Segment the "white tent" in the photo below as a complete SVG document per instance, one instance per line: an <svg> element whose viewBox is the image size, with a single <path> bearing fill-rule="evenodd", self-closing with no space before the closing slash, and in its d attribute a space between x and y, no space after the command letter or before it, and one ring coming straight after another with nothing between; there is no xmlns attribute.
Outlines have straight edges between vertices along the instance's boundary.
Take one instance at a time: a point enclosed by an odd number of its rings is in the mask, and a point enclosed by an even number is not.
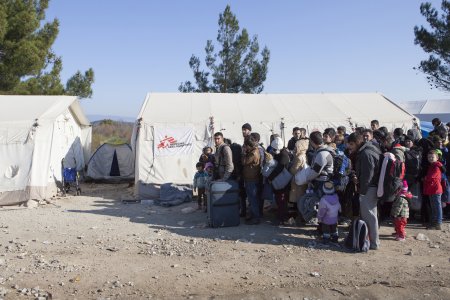
<svg viewBox="0 0 450 300"><path fill-rule="evenodd" d="M111 181L115 182L122 180L134 180L134 155L130 145L128 144L121 144L117 145L105 143L96 150L90 159L87 165L87 177L94 180Z"/></svg>
<svg viewBox="0 0 450 300"><path fill-rule="evenodd" d="M13 205L32 199L45 199L57 194L57 182L61 181L62 158L66 167L76 167L79 171L84 169L86 158L90 157L91 129L90 123L84 114L76 97L68 96L0 96L0 205Z"/></svg>
<svg viewBox="0 0 450 300"><path fill-rule="evenodd" d="M438 118L445 123L450 122L450 99L445 100L437 100L415 101L410 101L399 103L401 107L410 113L414 115L422 121L431 122L433 118Z"/></svg>
<svg viewBox="0 0 450 300"><path fill-rule="evenodd" d="M242 144L241 126L245 123L250 123L254 132L261 134L261 141L267 146L271 134L276 133L285 135L286 144L291 135L291 129L296 126L305 128L310 132L316 129L323 130L328 127L343 125L349 128L351 123L356 126L369 126L371 120L378 119L381 125L393 129L397 127L408 129L413 125L411 115L383 96L375 93L367 94L231 94L209 93L153 93L147 95L139 114L134 128L132 140L136 157L136 168L135 179L136 194L141 197L158 197L157 186L164 183L191 184L195 171L195 164L198 160L203 147L211 145L214 132L221 131L225 137Z"/></svg>

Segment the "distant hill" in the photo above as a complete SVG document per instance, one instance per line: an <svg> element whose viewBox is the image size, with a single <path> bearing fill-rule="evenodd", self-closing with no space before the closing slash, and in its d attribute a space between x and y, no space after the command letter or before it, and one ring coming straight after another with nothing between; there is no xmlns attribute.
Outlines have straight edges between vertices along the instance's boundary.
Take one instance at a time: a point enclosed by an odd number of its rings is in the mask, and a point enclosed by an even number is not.
<svg viewBox="0 0 450 300"><path fill-rule="evenodd" d="M117 121L110 119L106 119L102 120L92 121L92 140L91 149L92 153L101 145L105 143L116 144L131 143L131 138L134 122Z"/></svg>
<svg viewBox="0 0 450 300"><path fill-rule="evenodd" d="M134 123L136 119L137 118L129 117L118 116L104 115L99 115L93 114L91 115L87 115L87 117L91 123L103 120L111 120L121 122L130 122Z"/></svg>

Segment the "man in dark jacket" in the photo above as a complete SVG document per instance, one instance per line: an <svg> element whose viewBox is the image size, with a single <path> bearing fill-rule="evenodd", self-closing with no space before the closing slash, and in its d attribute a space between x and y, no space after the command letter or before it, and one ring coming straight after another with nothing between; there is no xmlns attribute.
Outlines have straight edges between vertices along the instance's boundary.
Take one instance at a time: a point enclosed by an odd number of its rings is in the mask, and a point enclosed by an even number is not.
<svg viewBox="0 0 450 300"><path fill-rule="evenodd" d="M370 247L372 249L378 249L380 245L378 228L377 207L378 198L377 197L377 188L379 177L379 169L381 152L372 142L364 142L362 135L353 132L348 139L348 147L351 153L357 153L354 182L357 184L359 195L361 217L366 223L369 229Z"/></svg>
<svg viewBox="0 0 450 300"><path fill-rule="evenodd" d="M289 151L293 151L295 147L295 145L298 140L306 138L306 131L304 128L294 127L292 133L293 137L288 141L288 145L287 147Z"/></svg>

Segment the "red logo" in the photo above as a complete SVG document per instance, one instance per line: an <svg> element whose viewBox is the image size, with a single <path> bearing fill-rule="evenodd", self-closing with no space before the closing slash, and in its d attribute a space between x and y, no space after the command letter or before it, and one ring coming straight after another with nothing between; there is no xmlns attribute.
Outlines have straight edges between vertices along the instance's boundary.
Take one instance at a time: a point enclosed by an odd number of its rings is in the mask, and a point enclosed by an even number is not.
<svg viewBox="0 0 450 300"><path fill-rule="evenodd" d="M163 140L161 140L157 147L158 149L162 149L169 148L169 146L175 144L176 142L175 138L166 136L165 137Z"/></svg>

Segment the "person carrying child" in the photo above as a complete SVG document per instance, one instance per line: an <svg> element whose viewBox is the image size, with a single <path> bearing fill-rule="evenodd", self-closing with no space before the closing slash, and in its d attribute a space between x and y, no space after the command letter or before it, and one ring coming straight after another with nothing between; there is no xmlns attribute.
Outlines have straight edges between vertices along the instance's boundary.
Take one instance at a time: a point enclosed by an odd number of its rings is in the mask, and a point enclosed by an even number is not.
<svg viewBox="0 0 450 300"><path fill-rule="evenodd" d="M321 226L323 237L324 242L330 241L334 242L338 242L338 231L337 227L338 219L338 214L341 208L338 197L335 191L333 182L328 181L323 184L322 189L324 194L321 198L319 204L319 209L317 215L318 221Z"/></svg>
<svg viewBox="0 0 450 300"><path fill-rule="evenodd" d="M199 159L199 162L201 162L205 164L205 167L207 163L212 163L214 166L215 159L214 155L212 152L212 148L208 146L203 148L202 153Z"/></svg>
<svg viewBox="0 0 450 300"><path fill-rule="evenodd" d="M195 175L194 174L193 187L194 193L197 189L198 191L198 210L204 209L206 211L207 204L206 193L206 187L210 179L209 173L205 171L205 166L202 162L198 162L196 165L197 171Z"/></svg>
<svg viewBox="0 0 450 300"><path fill-rule="evenodd" d="M395 199L392 206L391 211L391 216L394 218L395 238L396 241L405 241L406 236L406 232L405 230L409 216L409 200L412 199L412 194L408 190L408 185L406 181L407 180L403 180L403 184L399 191L399 193Z"/></svg>

